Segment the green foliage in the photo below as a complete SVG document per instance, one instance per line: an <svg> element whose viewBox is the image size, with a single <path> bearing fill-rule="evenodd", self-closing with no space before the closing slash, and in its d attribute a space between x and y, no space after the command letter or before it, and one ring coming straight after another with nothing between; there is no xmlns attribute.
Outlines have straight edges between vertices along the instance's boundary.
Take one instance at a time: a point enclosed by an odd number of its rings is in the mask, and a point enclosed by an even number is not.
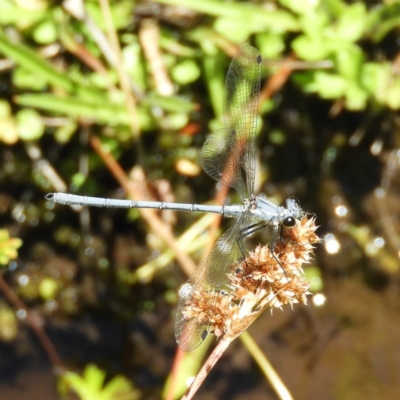
<svg viewBox="0 0 400 400"><path fill-rule="evenodd" d="M10 238L9 232L4 229L0 229L0 266L6 265L10 260L15 259L18 255L18 251L17 253L18 248L22 246L22 240L18 238Z"/></svg>
<svg viewBox="0 0 400 400"><path fill-rule="evenodd" d="M18 321L14 311L6 302L0 300L0 340L4 342L12 342L16 337L18 333Z"/></svg>
<svg viewBox="0 0 400 400"><path fill-rule="evenodd" d="M305 276L309 279L311 284L310 289L312 293L320 292L324 289L323 285L323 281L322 277L321 270L315 266L306 266L304 269Z"/></svg>
<svg viewBox="0 0 400 400"><path fill-rule="evenodd" d="M200 70L197 64L192 60L189 59L175 65L172 71L172 76L178 84L187 84L195 81L199 78L200 74Z"/></svg>
<svg viewBox="0 0 400 400"><path fill-rule="evenodd" d="M303 88L307 92L317 93L324 99L344 99L346 107L351 110L361 110L366 108L368 101L373 101L394 109L398 109L400 102L400 82L396 76L395 71L381 71L375 75L371 75L371 69L380 69L383 65L378 62L369 62L366 67L367 56L359 44L359 40L370 41L371 23L367 23L371 17L364 3L360 2L348 5L344 2L337 1L336 5L340 11L338 15L331 13L329 9L324 7L324 2L320 3L314 7L301 7L298 2L288 1L281 1L287 6L298 13L302 28L302 33L292 41L292 48L301 59L308 61L316 61L324 59L332 60L334 67L328 72L315 70L296 74L294 78ZM400 24L400 17L397 17L395 26ZM379 19L376 14L374 24L377 25ZM385 13L381 10L379 14L383 17ZM391 7L381 6L386 9ZM394 83L395 89L391 90Z"/></svg>
<svg viewBox="0 0 400 400"><path fill-rule="evenodd" d="M16 115L16 117L18 128L19 137L23 140L35 140L39 139L42 135L44 131L44 125L39 114L36 110L26 108L20 111Z"/></svg>
<svg viewBox="0 0 400 400"><path fill-rule="evenodd" d="M390 62L377 61L364 51L363 45L381 40L400 24L399 4L383 4L369 10L364 2L347 3L341 0L319 2L290 0L281 0L269 8L250 2L237 2L181 0L163 0L158 3L186 7L214 18L212 29L199 25L188 31L185 38L199 44L203 54L182 47L179 51L184 57L177 57L166 54L164 60L170 71L170 76L177 87L194 82L203 74L203 80L208 84L215 115L220 116L225 64L219 55L215 40L217 34L239 44L249 40L253 34L262 55L267 59L280 59L290 48L302 60L311 62L331 60L332 68L328 70L312 69L292 75L305 93L315 93L324 99L333 100L342 99L349 110L363 110L372 102L395 109L400 107L400 81L394 70L390 68ZM71 63L67 71L62 71L33 48L11 38L3 32L0 36L0 52L19 65L13 72L13 81L18 88L31 90L14 98L19 107L29 107L51 115L69 116L73 121L77 118L90 118L101 124L121 124L129 127L130 118L127 114L123 92L116 90L110 98L108 87L110 81L115 84L117 73L112 67L108 71L108 80L96 71L83 73L76 63ZM152 79L136 35L128 32L123 35L122 55L125 66L135 84L146 94L138 104L139 126L144 133L165 125L176 131L188 120L187 114L196 107L189 98L174 96L163 98L150 89ZM81 35L88 51L94 55L102 54L83 21L72 21L64 9L44 3L32 10L8 0L0 5L0 24L14 25L36 44L50 44L60 41L70 48L76 47L74 35ZM40 115L30 111L18 117L20 138L24 140L39 139L45 129L40 123ZM128 14L133 4L129 1L112 3L112 18L117 29L126 29L131 22ZM85 2L87 13L101 29L105 29L102 12L97 1ZM172 125L153 116L154 107L161 107L167 120L170 112L180 114L181 123ZM161 30L160 44L171 47L171 36L169 30ZM56 131L61 141L69 140L73 131L71 123L65 131ZM36 127L30 133L23 127L29 116Z"/></svg>
<svg viewBox="0 0 400 400"><path fill-rule="evenodd" d="M73 372L67 372L62 377L62 385L71 386L78 395L81 400L136 400L140 398L139 393L125 377L121 376L116 376L104 385L106 373L93 364L89 364L85 369L82 376Z"/></svg>
<svg viewBox="0 0 400 400"><path fill-rule="evenodd" d="M15 144L18 140L17 124L11 112L11 108L9 102L5 100L0 100L0 140L7 144Z"/></svg>
<svg viewBox="0 0 400 400"><path fill-rule="evenodd" d="M335 0L277 0L268 2L227 0L159 0L160 11L164 5L185 7L195 12L193 20L157 13L152 15L157 27L157 39L149 45L140 35L143 17L137 11L144 2L110 0L112 20L117 30L123 65L129 77L136 104L135 121L139 126L146 150L134 162L142 162L157 177L167 178L176 159L187 154L196 154L206 133L220 128L223 112L223 89L229 60L236 47L246 42L253 43L260 51L265 61L304 61L305 69L291 73L289 77L297 86L301 96L315 95L327 103L339 103L351 111L400 109L400 78L393 55L394 42L400 25L400 3L385 1L370 2ZM132 118L127 109L126 97L119 84L119 73L114 63L106 57L114 50L102 48L89 28L90 24L69 13L65 7L66 2L1 0L0 5L0 59L6 66L1 71L8 86L5 99L0 100L0 142L9 146L12 152L14 143L35 141L54 172L69 184L90 195L101 187L101 195L106 195L116 188L108 186L109 173L98 156L90 153L86 164L79 169L74 135L83 126L90 127L90 133L100 137L105 149L118 158L124 155L124 167L134 151L123 147L132 140L130 123ZM65 375L63 384L74 387L81 399L136 399L140 395L124 377L117 377L105 384L105 372L90 364L82 376L71 372ZM57 275L45 275L43 280L31 280L33 288L28 285L30 297L20 290L18 294L38 302L70 296L65 302L73 314L78 313L82 307L75 297L75 290L66 290L75 283L73 274L67 283L61 284ZM116 268L120 283L136 284L150 281L159 269L151 256L150 269ZM48 236L72 251L79 247L79 233L69 225L55 228ZM9 237L8 231L0 229L0 264L4 265L16 256L22 240ZM109 44L104 16L97 0L84 1L87 14ZM187 379L198 369L201 355L192 353L186 357L176 391L183 393ZM174 94L167 97L159 94L153 68L156 61L174 89ZM272 126L268 131L268 146L283 147L289 139L282 126ZM327 142L320 159L333 162L345 140L342 132L342 145ZM173 194L192 196L190 177L178 182ZM306 267L307 276L315 278L313 290L322 290L323 284L318 268ZM278 103L275 98L263 100L261 114L277 111ZM49 223L68 211L56 212L46 208L46 216L38 223ZM117 308L130 317L140 306L130 303L128 312L116 299ZM145 251L126 255L135 266ZM156 60L146 54L146 46L158 49ZM8 171L12 171L23 157L9 160ZM109 282L99 284L93 272L93 287L106 287ZM169 249L164 265L171 264L172 253ZM41 175L49 189L53 184L46 175ZM183 136L184 128L196 125L192 132ZM95 271L95 262L91 261L87 271ZM301 123L312 118L312 109ZM69 141L74 148L75 153L68 151ZM105 256L102 265L112 265ZM257 127L264 129L261 116ZM22 143L21 149L27 148L32 143ZM176 286L171 284L170 292L176 293ZM331 66L321 68L320 60ZM262 156L268 153L271 149L262 149ZM60 161L55 158L62 155L68 156ZM33 168L35 174L42 174L41 170ZM260 168L262 176L270 173ZM152 299L145 304L157 304ZM189 247L197 243L193 238ZM146 237L141 230L141 241ZM84 295L89 289L80 290ZM95 68L93 61L100 62ZM141 147L135 143L134 150Z"/></svg>

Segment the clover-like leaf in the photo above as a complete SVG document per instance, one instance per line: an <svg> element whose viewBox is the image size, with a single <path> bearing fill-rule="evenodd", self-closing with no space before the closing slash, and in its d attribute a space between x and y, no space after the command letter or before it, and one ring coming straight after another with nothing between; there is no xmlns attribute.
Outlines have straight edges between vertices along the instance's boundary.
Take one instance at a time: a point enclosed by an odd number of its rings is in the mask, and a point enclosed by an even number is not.
<svg viewBox="0 0 400 400"><path fill-rule="evenodd" d="M366 7L363 2L358 2L347 7L340 17L335 28L337 38L343 40L353 43L361 38L366 28L367 14Z"/></svg>
<svg viewBox="0 0 400 400"><path fill-rule="evenodd" d="M301 59L308 61L313 61L320 60L328 56L330 49L322 39L321 37L313 37L306 35L301 35L294 40L293 39L292 46L293 49Z"/></svg>
<svg viewBox="0 0 400 400"><path fill-rule="evenodd" d="M345 93L346 88L347 84L346 80L342 76L335 74L322 71L319 71L314 74L314 80L305 88L309 91L318 93L322 98L329 99L336 99L342 97Z"/></svg>
<svg viewBox="0 0 400 400"><path fill-rule="evenodd" d="M135 400L139 399L139 393L133 386L129 380L120 375L113 378L108 383L104 385L106 373L93 364L89 364L85 369L82 376L73 372L67 372L63 377L64 383L73 387L74 391L77 393L81 400Z"/></svg>
<svg viewBox="0 0 400 400"><path fill-rule="evenodd" d="M350 45L343 48L336 53L336 63L337 69L340 75L350 80L355 82L359 80L361 68L363 64L364 60L363 53L359 47L354 45Z"/></svg>
<svg viewBox="0 0 400 400"><path fill-rule="evenodd" d="M355 82L348 82L348 84L345 93L346 104L346 108L350 110L357 111L365 109L368 98L368 92Z"/></svg>

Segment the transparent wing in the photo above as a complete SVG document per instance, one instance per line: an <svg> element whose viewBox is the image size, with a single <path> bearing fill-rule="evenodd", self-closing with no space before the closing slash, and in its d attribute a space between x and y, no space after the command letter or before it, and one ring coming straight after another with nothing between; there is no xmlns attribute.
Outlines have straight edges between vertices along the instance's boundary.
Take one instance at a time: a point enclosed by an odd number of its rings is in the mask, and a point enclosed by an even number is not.
<svg viewBox="0 0 400 400"><path fill-rule="evenodd" d="M202 313L196 313L197 303L201 297L207 296L211 308L214 295L216 302L218 296L224 291L229 291L227 274L234 270L244 256L243 240L240 233L251 223L252 218L249 212L245 212L239 218L233 227L226 231L219 239L216 243L208 256L204 259L188 281L182 288L180 292L180 297L176 317L175 330L176 340L180 348L185 351L190 351L194 349L202 343L210 330L211 324L206 321L200 322L197 317L202 317Z"/></svg>
<svg viewBox="0 0 400 400"><path fill-rule="evenodd" d="M217 288L222 288L226 287L228 281L227 274L233 270L235 265L245 256L245 248L242 234L251 223L253 219L248 210L239 217L234 226L227 230L218 240L211 251L206 260L207 262L206 268L207 274L207 280L210 285Z"/></svg>
<svg viewBox="0 0 400 400"><path fill-rule="evenodd" d="M201 344L205 339L210 329L210 324L199 322L198 318L196 318L195 307L196 307L194 299L198 293L201 294L211 289L206 280L206 271L207 257L196 269L188 281L182 287L179 294L180 296L176 315L175 328L175 335L178 346L184 351L189 351L193 350Z"/></svg>
<svg viewBox="0 0 400 400"><path fill-rule="evenodd" d="M250 46L244 46L232 60L226 77L224 95L224 118L225 128L213 133L205 143L202 150L202 165L207 174L219 182L235 188L243 200L254 193L255 167L255 147L254 142L257 125L258 106L260 87L261 57L258 51Z"/></svg>
<svg viewBox="0 0 400 400"><path fill-rule="evenodd" d="M202 148L201 157L202 166L205 172L211 177L222 184L235 188L238 192L243 200L245 199L241 196L245 194L245 187L244 182L239 170L240 169L235 150L236 142L236 136L227 129L223 128L216 131L207 139Z"/></svg>

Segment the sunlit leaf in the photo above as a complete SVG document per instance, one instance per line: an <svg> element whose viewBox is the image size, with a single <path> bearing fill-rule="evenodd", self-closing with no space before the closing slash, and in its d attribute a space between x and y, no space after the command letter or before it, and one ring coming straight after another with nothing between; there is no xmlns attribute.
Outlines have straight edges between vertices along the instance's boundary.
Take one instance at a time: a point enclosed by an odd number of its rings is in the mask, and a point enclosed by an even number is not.
<svg viewBox="0 0 400 400"><path fill-rule="evenodd" d="M172 70L172 76L175 81L180 84L187 84L192 82L198 79L200 75L200 70L197 63L193 60L189 60L189 59L177 64Z"/></svg>
<svg viewBox="0 0 400 400"><path fill-rule="evenodd" d="M348 6L341 15L334 28L336 32L335 36L340 39L350 42L354 42L360 39L362 36L366 27L366 5L362 2L358 2Z"/></svg>
<svg viewBox="0 0 400 400"><path fill-rule="evenodd" d="M32 109L23 109L16 114L17 128L19 137L23 140L37 140L43 135L44 131L44 125L41 117L38 112Z"/></svg>
<svg viewBox="0 0 400 400"><path fill-rule="evenodd" d="M62 378L64 382L73 387L74 391L77 393L81 400L136 400L140 398L139 392L133 388L132 384L124 376L117 376L112 379L105 385L104 384L106 373L93 364L89 364L85 369L82 376L73 372L67 372Z"/></svg>
<svg viewBox="0 0 400 400"><path fill-rule="evenodd" d="M326 45L322 38L306 36L307 35L301 35L295 39L292 43L292 48L302 60L313 61L320 60L328 56L330 52L330 50Z"/></svg>
<svg viewBox="0 0 400 400"><path fill-rule="evenodd" d="M215 0L204 0L200 1L194 0L158 0L159 3L174 5L184 6L197 11L219 17L234 19L238 21L245 21L253 29L257 29L261 32L269 28L276 32L295 31L299 30L299 25L294 16L290 13L286 11L277 9L269 9L252 3L242 2L223 2Z"/></svg>
<svg viewBox="0 0 400 400"><path fill-rule="evenodd" d="M42 74L37 73L33 72L21 67L16 67L12 76L12 80L16 87L23 89L28 89L31 91L41 91L45 89L47 84L46 80Z"/></svg>
<svg viewBox="0 0 400 400"><path fill-rule="evenodd" d="M344 95L347 85L346 80L341 76L330 73L320 71L314 74L314 81L307 86L307 90L311 92L317 92L322 98L331 99L336 99Z"/></svg>
<svg viewBox="0 0 400 400"><path fill-rule="evenodd" d="M358 81L363 63L364 59L363 53L359 47L355 46L346 47L336 53L336 64L339 74L348 79L352 81Z"/></svg>
<svg viewBox="0 0 400 400"><path fill-rule="evenodd" d="M285 44L284 37L278 34L274 34L265 32L257 35L256 39L257 47L265 59L276 59L280 57L285 48Z"/></svg>
<svg viewBox="0 0 400 400"><path fill-rule="evenodd" d="M309 13L317 7L318 3L317 1L303 0L279 0L279 3L296 13L301 14L307 14Z"/></svg>
<svg viewBox="0 0 400 400"><path fill-rule="evenodd" d="M17 238L10 238L9 233L6 229L0 229L0 265L6 265L10 260L15 259L18 255L17 251L19 247L21 247L22 243L23 243L21 239Z"/></svg>
<svg viewBox="0 0 400 400"><path fill-rule="evenodd" d="M360 86L356 83L350 82L347 86L345 94L346 102L346 109L357 111L365 109L368 98L368 93Z"/></svg>
<svg viewBox="0 0 400 400"><path fill-rule="evenodd" d="M377 6L370 10L366 18L366 28L370 34L373 41L378 42L382 40L389 32L395 28L400 26L400 4L397 0L392 2L388 2L385 4L378 4Z"/></svg>
<svg viewBox="0 0 400 400"><path fill-rule="evenodd" d="M49 44L54 42L57 38L58 32L57 34L57 29L53 20L49 19L45 20L36 26L33 32L33 37L37 43L44 44Z"/></svg>

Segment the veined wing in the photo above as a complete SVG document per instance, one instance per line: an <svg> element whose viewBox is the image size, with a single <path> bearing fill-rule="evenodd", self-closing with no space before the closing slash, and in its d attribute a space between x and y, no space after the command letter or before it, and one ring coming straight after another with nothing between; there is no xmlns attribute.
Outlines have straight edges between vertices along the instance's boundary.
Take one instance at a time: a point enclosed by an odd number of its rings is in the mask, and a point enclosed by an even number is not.
<svg viewBox="0 0 400 400"><path fill-rule="evenodd" d="M236 188L242 200L249 198L254 191L255 169L255 135L257 127L258 102L260 89L261 57L258 50L250 46L244 46L232 60L226 77L224 95L224 119L225 127L213 133L205 143L202 150L202 166L209 176L221 183Z"/></svg>
<svg viewBox="0 0 400 400"><path fill-rule="evenodd" d="M197 307L196 302L196 298L211 290L206 278L206 265L207 259L205 259L196 269L188 281L182 287L179 293L180 297L176 314L175 327L175 335L178 346L184 351L189 351L193 350L197 347L204 341L210 330L211 326L211 321L204 319L201 315L197 315L196 311Z"/></svg>
<svg viewBox="0 0 400 400"><path fill-rule="evenodd" d="M244 248L242 234L251 223L254 220L248 210L239 217L234 226L225 232L216 243L208 256L202 262L181 290L176 319L175 332L178 345L185 351L193 350L203 342L215 321L223 317L221 316L217 305L221 303L221 298L229 293L228 279L227 274L235 271L240 264L244 256ZM209 312L208 316L203 311L199 312L196 310L204 310L205 307ZM207 302L206 307L202 303Z"/></svg>
<svg viewBox="0 0 400 400"><path fill-rule="evenodd" d="M202 343L210 330L213 323L212 319L213 305L221 301L217 298L225 295L223 294L229 291L227 275L230 271L234 272L236 267L240 262L244 255L243 242L241 235L241 231L251 223L252 217L247 210L239 217L234 226L225 232L216 243L207 258L204 259L195 271L186 284L183 285L180 292L180 297L176 317L175 330L176 340L180 348L185 351L191 351ZM196 310L200 308L198 302L206 301L209 305L210 313L210 319L203 313L197 313Z"/></svg>
<svg viewBox="0 0 400 400"><path fill-rule="evenodd" d="M245 249L243 237L243 233L247 230L245 229L255 221L248 209L239 217L233 227L229 229L218 239L207 258L207 263L206 267L207 271L207 279L210 285L219 288L226 288L227 282L228 282L227 273L231 272L236 264L245 257Z"/></svg>

